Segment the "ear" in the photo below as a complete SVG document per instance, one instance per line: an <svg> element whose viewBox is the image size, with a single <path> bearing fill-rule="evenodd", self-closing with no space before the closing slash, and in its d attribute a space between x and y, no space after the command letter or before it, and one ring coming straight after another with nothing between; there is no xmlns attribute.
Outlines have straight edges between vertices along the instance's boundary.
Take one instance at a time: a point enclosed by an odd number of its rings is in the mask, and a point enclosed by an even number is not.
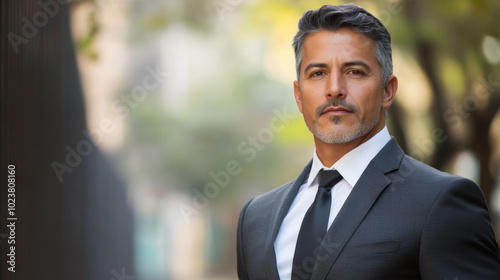
<svg viewBox="0 0 500 280"><path fill-rule="evenodd" d="M386 82L385 87L383 91L383 99L382 108L386 110L390 107L394 100L395 95L397 91L398 85L398 80L396 76L394 75L390 75L392 76L389 76Z"/></svg>
<svg viewBox="0 0 500 280"><path fill-rule="evenodd" d="M297 105L300 112L302 113L302 95L301 95L299 86L298 81L294 81L294 94Z"/></svg>

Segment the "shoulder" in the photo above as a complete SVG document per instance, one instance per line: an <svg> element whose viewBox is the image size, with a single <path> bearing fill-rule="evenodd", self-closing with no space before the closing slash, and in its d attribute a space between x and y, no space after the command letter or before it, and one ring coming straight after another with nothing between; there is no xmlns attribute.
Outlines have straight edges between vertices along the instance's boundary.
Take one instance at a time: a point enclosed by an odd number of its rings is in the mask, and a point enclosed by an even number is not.
<svg viewBox="0 0 500 280"><path fill-rule="evenodd" d="M308 177L312 163L312 159L304 168L297 178L274 189L249 200L245 205L241 211L239 220L241 225L244 219L245 224L255 222L260 224L264 220L272 216L271 214L275 214L275 211L282 209L283 203L290 203L298 190L299 186L299 182L303 182Z"/></svg>
<svg viewBox="0 0 500 280"><path fill-rule="evenodd" d="M425 212L425 222L421 235L420 253L421 271L424 277L446 272L452 272L456 275L462 275L464 279L497 279L500 274L500 264L499 251L492 225L487 205L482 192L477 184L470 180L462 177L448 174L443 172L437 173L431 169L425 168L419 175L432 175L430 180L423 176L421 180L429 183L425 190L433 195L430 201L430 206ZM462 256L454 259L453 256Z"/></svg>
<svg viewBox="0 0 500 280"><path fill-rule="evenodd" d="M462 183L469 186L475 186L473 182L467 179L438 170L407 155L403 151L393 137L376 156L372 161L371 166L376 166L393 183L393 186L401 187L408 190L413 190L417 189L422 190L427 190L434 194L445 186L454 185L458 182L460 186Z"/></svg>
<svg viewBox="0 0 500 280"><path fill-rule="evenodd" d="M433 279L439 274L441 279L451 276L463 276L459 279L497 279L500 272L500 264L499 251L485 199L478 185L469 179L440 171L410 157L405 155L402 159L398 169L386 174L396 186L391 193L402 201L417 207L422 223L420 239L420 270L423 278ZM412 216L414 223L416 216ZM452 256L462 256L457 258Z"/></svg>
<svg viewBox="0 0 500 280"><path fill-rule="evenodd" d="M467 189L472 189L479 190L478 185L469 179L438 170L424 163L405 155L402 160L399 169L396 171L388 174L389 177L394 177L401 182L408 184L417 184L422 187L429 186L440 190L447 188L463 187Z"/></svg>
<svg viewBox="0 0 500 280"><path fill-rule="evenodd" d="M251 199L244 205L240 213L238 221L238 233L239 243L242 246L249 243L258 242L262 236L262 233L267 232L272 220L276 213L277 209L281 203L282 199L286 194L287 190L291 189L295 180L294 180L266 193ZM255 246L256 244L251 245Z"/></svg>
<svg viewBox="0 0 500 280"><path fill-rule="evenodd" d="M413 205L419 209L420 214L424 215L433 209L449 206L452 206L449 204L474 205L480 206L481 212L487 210L486 203L481 190L477 184L469 179L440 171L408 156L404 156L398 169L392 171L385 174L391 183L386 194L390 197L394 197L403 202Z"/></svg>

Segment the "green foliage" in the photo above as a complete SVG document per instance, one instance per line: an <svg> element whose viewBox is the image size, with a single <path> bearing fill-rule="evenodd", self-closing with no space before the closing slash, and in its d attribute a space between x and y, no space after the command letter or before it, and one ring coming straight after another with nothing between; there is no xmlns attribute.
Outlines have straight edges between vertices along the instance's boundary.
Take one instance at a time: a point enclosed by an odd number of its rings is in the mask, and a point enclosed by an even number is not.
<svg viewBox="0 0 500 280"><path fill-rule="evenodd" d="M94 43L97 36L100 30L99 24L97 23L96 16L96 10L94 9L89 15L88 19L88 23L89 29L87 34L81 38L76 38L76 50L79 52L84 54L89 60L95 61L99 58L98 54L94 49Z"/></svg>

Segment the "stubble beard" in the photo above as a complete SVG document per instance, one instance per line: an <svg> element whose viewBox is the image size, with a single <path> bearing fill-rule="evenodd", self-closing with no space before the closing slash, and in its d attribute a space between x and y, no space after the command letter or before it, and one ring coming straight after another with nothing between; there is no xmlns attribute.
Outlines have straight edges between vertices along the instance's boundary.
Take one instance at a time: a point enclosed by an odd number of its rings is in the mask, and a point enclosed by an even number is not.
<svg viewBox="0 0 500 280"><path fill-rule="evenodd" d="M317 138L323 142L329 144L338 144L347 143L352 141L367 134L376 126L380 119L380 112L374 112L374 116L370 116L371 121L364 125L358 116L356 126L354 129L347 129L340 126L340 125L343 120L343 116L332 116L328 119L331 121L331 125L323 129L321 129L318 123L318 118L316 117L313 121L312 127L308 129L313 133L313 135ZM360 112L358 110L355 114Z"/></svg>

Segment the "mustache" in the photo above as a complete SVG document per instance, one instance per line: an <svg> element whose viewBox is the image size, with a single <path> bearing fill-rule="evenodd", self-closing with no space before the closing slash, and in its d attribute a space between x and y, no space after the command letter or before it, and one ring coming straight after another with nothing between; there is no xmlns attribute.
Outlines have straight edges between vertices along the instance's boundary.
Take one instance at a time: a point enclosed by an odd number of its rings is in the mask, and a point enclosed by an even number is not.
<svg viewBox="0 0 500 280"><path fill-rule="evenodd" d="M359 108L356 106L352 104L347 103L344 99L329 99L328 102L320 106L316 109L316 117L319 117L323 112L325 110L329 107L336 107L341 106L346 108L349 110L350 110L355 113L359 112Z"/></svg>

